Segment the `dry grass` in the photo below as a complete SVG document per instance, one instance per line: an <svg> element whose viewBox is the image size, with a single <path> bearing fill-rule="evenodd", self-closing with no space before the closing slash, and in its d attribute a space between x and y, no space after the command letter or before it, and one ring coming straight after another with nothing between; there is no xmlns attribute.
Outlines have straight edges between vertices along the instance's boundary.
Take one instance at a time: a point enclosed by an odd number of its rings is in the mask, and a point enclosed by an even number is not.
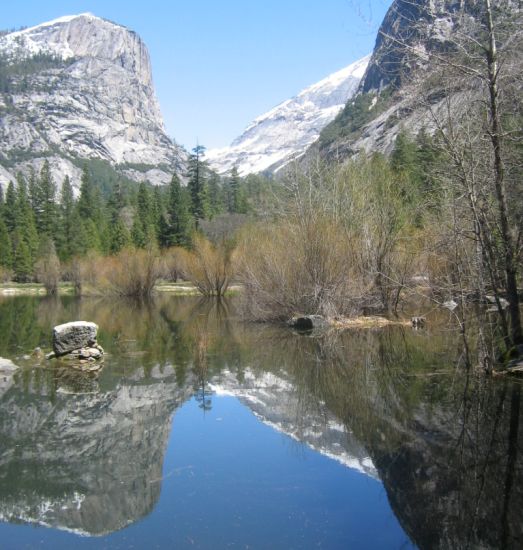
<svg viewBox="0 0 523 550"><path fill-rule="evenodd" d="M342 318L338 318L331 321L331 326L338 328L372 328L392 325L411 326L411 320L395 320L380 316L358 316L360 317Z"/></svg>

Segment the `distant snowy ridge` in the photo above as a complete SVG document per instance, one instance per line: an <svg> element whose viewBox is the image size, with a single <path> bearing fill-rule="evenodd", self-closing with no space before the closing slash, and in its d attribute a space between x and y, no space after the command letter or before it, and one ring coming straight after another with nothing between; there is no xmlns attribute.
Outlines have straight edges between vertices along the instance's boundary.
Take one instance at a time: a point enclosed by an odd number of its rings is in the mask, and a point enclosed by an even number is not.
<svg viewBox="0 0 523 550"><path fill-rule="evenodd" d="M207 158L212 168L221 173L226 173L236 165L241 175L252 173L258 173L268 170L277 171L291 160L301 155L318 137L321 131L340 111L355 93L368 65L371 56L366 56L341 70L306 88L296 96L283 102L264 114L256 118L232 144L228 147L208 151Z"/></svg>

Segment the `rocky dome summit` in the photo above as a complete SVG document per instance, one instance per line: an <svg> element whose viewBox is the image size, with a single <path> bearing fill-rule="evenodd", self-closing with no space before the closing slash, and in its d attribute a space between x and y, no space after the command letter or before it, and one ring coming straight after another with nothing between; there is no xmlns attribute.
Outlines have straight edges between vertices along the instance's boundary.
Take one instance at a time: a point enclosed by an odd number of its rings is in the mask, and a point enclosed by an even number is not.
<svg viewBox="0 0 523 550"><path fill-rule="evenodd" d="M141 181L146 179L156 184L166 183L180 166L183 151L166 135L163 119L154 89L150 60L147 47L136 32L90 13L66 16L0 37L0 57L10 70L10 77L0 101L0 146L3 154L1 159L0 183L5 187L19 171L28 176L32 169L39 171L46 157L49 161L54 178L60 184L67 174L75 187L79 186L83 161L90 158L105 162L112 168L130 179Z"/></svg>

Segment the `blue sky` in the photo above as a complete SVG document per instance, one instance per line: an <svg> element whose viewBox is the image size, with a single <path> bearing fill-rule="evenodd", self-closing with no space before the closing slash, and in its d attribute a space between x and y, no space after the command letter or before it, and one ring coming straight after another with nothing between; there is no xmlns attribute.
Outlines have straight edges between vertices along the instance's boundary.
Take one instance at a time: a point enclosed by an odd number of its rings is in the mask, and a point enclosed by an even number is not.
<svg viewBox="0 0 523 550"><path fill-rule="evenodd" d="M136 31L146 43L151 57L155 86L168 133L180 143L191 149L197 141L209 148L228 145L252 119L311 84L342 68L372 51L378 26L392 0L164 0L24 0L3 3L0 13L0 29L30 26L61 16L89 11L98 16L118 22Z"/></svg>

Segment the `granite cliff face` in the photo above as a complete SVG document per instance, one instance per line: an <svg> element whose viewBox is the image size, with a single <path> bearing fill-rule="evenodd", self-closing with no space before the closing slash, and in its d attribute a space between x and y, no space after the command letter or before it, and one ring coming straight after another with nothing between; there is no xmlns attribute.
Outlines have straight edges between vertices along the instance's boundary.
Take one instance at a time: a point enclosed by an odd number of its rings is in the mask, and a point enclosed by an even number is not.
<svg viewBox="0 0 523 550"><path fill-rule="evenodd" d="M463 2L454 0L395 0L388 11L379 29L373 53L366 72L359 88L359 92L379 91L391 85L397 88L401 86L407 76L416 68L422 66L423 54L432 51L443 50L447 41L451 36L457 20L463 15L468 15Z"/></svg>
<svg viewBox="0 0 523 550"><path fill-rule="evenodd" d="M318 152L327 157L348 158L361 151L389 153L393 150L396 137L402 128L415 136L422 127L430 133L436 129L435 119L459 116L464 106L479 99L481 84L470 75L466 78L450 77L449 55L458 56L470 51L476 38L485 35L484 3L476 0L467 3L461 0L394 0L391 5L380 27L372 55L357 92L335 119L323 129L319 139L309 153L314 154ZM506 0L494 7L498 23L521 16L521 8L511 0ZM466 65L472 62L482 68L481 56L470 56L458 62ZM450 107L450 114L445 110ZM510 65L517 61L512 59Z"/></svg>
<svg viewBox="0 0 523 550"><path fill-rule="evenodd" d="M81 159L94 158L106 161L132 179L148 179L154 183L166 183L183 160L183 152L165 133L162 117L154 92L149 56L145 45L136 33L124 27L86 13L81 15L64 17L24 30L10 33L0 38L0 56L3 88L0 94L0 131L1 165L0 180L5 184L19 170L26 173L31 165L38 169L45 157L49 159L53 173L59 183L67 173L74 184L79 182Z"/></svg>

